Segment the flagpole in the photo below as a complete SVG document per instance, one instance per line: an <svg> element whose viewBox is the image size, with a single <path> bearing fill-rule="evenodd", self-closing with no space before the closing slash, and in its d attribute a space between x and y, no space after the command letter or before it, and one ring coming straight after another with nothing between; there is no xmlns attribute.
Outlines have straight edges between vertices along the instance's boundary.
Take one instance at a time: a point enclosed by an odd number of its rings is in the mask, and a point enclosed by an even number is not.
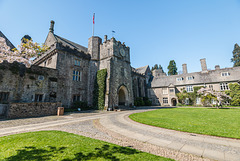
<svg viewBox="0 0 240 161"><path fill-rule="evenodd" d="M95 12L93 15L93 35L94 37L94 32L95 20Z"/></svg>

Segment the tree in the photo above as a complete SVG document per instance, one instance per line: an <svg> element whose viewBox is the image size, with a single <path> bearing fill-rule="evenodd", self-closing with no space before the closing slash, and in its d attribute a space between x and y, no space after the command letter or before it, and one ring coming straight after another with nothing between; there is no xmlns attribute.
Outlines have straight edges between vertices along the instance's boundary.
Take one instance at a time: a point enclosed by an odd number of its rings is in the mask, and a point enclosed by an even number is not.
<svg viewBox="0 0 240 161"><path fill-rule="evenodd" d="M230 102L231 105L236 106L240 106L240 85L237 83L236 83L231 84L233 83L229 84L229 88L231 89L224 92L232 98L232 100Z"/></svg>
<svg viewBox="0 0 240 161"><path fill-rule="evenodd" d="M22 43L17 47L20 49L16 49L16 48L11 50L9 46L7 44L5 39L1 37L0 38L0 63L6 60L11 63L15 61L20 62L21 62L27 66L30 67L34 59L35 58L42 55L42 54L49 48L44 45L41 45L41 46L37 43L36 42L34 43L31 38L26 40L25 35L22 39Z"/></svg>
<svg viewBox="0 0 240 161"><path fill-rule="evenodd" d="M176 64L174 60L172 60L169 62L168 71L168 75L177 75L178 74Z"/></svg>
<svg viewBox="0 0 240 161"><path fill-rule="evenodd" d="M237 67L235 66L240 66L240 48L238 44L235 44L234 49L232 53L233 53L233 58L230 60L235 64L232 66Z"/></svg>

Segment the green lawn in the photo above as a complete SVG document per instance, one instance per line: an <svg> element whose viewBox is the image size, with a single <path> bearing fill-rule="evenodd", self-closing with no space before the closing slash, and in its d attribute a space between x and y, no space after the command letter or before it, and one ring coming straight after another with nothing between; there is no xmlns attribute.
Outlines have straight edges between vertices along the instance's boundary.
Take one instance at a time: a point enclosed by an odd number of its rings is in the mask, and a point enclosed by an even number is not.
<svg viewBox="0 0 240 161"><path fill-rule="evenodd" d="M210 135L219 136L225 137L236 138L240 139L240 109L224 109L202 108L165 108L157 110L133 114L129 116L132 120L145 124L181 131Z"/></svg>
<svg viewBox="0 0 240 161"><path fill-rule="evenodd" d="M157 156L126 147L123 147L102 141L93 139L86 137L73 134L65 132L57 131L42 131L38 132L33 132L0 137L0 160L11 161L34 160L39 161L48 160L69 161L73 160L77 161L82 160L111 160L115 161L122 160L164 160L169 161L172 159L169 159Z"/></svg>

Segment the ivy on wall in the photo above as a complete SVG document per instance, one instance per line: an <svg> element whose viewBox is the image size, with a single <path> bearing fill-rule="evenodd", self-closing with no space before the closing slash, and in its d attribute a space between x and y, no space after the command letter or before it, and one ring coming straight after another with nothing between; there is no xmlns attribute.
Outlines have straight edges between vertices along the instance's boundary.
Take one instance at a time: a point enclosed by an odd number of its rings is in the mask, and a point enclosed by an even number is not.
<svg viewBox="0 0 240 161"><path fill-rule="evenodd" d="M197 87L193 87L194 91L190 93L189 93L185 90L184 90L181 92L176 94L177 98L178 96L179 103L184 104L185 104L185 101L187 97L189 100L189 105L196 105L196 98L199 97L199 94L196 92L204 86L195 86Z"/></svg>
<svg viewBox="0 0 240 161"><path fill-rule="evenodd" d="M94 86L93 101L93 103L94 107L100 110L103 110L105 105L105 99L106 85L107 69L102 69L97 72L97 75Z"/></svg>

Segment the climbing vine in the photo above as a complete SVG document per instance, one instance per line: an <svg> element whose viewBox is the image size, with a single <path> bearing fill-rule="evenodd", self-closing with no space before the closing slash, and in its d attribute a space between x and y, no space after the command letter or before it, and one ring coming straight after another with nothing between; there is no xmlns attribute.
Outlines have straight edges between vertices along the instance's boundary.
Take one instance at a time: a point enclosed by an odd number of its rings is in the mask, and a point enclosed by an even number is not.
<svg viewBox="0 0 240 161"><path fill-rule="evenodd" d="M94 107L100 110L103 110L105 105L105 99L106 85L107 69L102 69L97 72L97 74L94 86L93 101L93 103Z"/></svg>

